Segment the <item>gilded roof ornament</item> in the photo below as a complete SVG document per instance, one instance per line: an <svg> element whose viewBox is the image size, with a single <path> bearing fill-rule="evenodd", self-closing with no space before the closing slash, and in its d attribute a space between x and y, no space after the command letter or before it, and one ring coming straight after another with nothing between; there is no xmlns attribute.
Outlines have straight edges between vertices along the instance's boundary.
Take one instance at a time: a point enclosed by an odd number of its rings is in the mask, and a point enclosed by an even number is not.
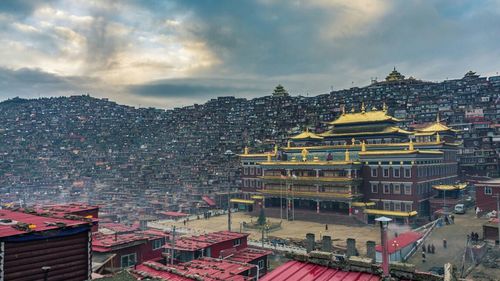
<svg viewBox="0 0 500 281"><path fill-rule="evenodd" d="M342 105L341 107L342 115L345 115L346 114L345 105Z"/></svg>
<svg viewBox="0 0 500 281"><path fill-rule="evenodd" d="M365 141L362 141L361 144L361 151L364 152L366 151L366 145Z"/></svg>
<svg viewBox="0 0 500 281"><path fill-rule="evenodd" d="M249 149L246 145L244 149L244 154L247 155L249 154Z"/></svg>
<svg viewBox="0 0 500 281"><path fill-rule="evenodd" d="M345 154L345 161L348 162L350 161L350 154L348 149L346 149Z"/></svg>
<svg viewBox="0 0 500 281"><path fill-rule="evenodd" d="M412 139L410 139L409 146L409 151L414 151L414 145Z"/></svg>
<svg viewBox="0 0 500 281"><path fill-rule="evenodd" d="M267 162L271 162L272 159L271 158L272 154L271 156L271 153L268 153L267 156Z"/></svg>
<svg viewBox="0 0 500 281"><path fill-rule="evenodd" d="M436 136L436 142L440 143L441 141L439 133L437 133Z"/></svg>
<svg viewBox="0 0 500 281"><path fill-rule="evenodd" d="M364 111L366 111L364 102L362 102L361 107L361 112L364 113L366 112Z"/></svg>
<svg viewBox="0 0 500 281"><path fill-rule="evenodd" d="M383 104L382 110L383 112L387 112L388 108L385 102Z"/></svg>
<svg viewBox="0 0 500 281"><path fill-rule="evenodd" d="M307 160L308 154L309 154L308 150L304 148L301 152L302 158L302 159L305 163Z"/></svg>

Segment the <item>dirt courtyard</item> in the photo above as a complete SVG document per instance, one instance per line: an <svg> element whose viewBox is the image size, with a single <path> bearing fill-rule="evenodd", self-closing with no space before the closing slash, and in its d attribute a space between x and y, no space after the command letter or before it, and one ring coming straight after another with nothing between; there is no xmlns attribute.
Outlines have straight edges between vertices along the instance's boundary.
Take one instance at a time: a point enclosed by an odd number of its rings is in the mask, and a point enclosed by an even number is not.
<svg viewBox="0 0 500 281"><path fill-rule="evenodd" d="M366 253L366 241L371 240L380 243L380 232L378 227L372 226L351 226L328 224L328 231L325 231L325 224L303 221L282 221L282 228L278 230L270 232L268 235L285 239L305 239L306 233L314 233L316 236L316 240L320 240L320 236L325 235L330 235L335 246L346 247L346 238L352 238L356 239L356 246L360 254L363 255ZM166 226L170 226L174 225L182 232L194 234L201 234L216 231L227 230L227 215L221 215L209 219L191 220L184 225L183 221L173 222L167 222L161 223ZM243 213L232 213L232 231L240 231L240 223L247 222L256 221L257 217L248 215ZM250 240L261 240L261 233L254 230L242 230L250 234ZM279 222L279 219L271 218L267 219L272 222Z"/></svg>

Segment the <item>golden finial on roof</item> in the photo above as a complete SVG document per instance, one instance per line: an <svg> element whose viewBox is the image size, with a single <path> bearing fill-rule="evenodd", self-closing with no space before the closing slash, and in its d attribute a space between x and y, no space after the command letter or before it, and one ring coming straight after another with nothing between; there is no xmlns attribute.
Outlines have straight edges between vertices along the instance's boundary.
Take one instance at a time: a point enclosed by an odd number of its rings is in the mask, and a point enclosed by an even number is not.
<svg viewBox="0 0 500 281"><path fill-rule="evenodd" d="M354 137L351 139L352 146L356 145L355 144L355 140L356 141Z"/></svg>
<svg viewBox="0 0 500 281"><path fill-rule="evenodd" d="M345 154L345 161L348 162L350 161L350 154L348 149L346 149Z"/></svg>
<svg viewBox="0 0 500 281"><path fill-rule="evenodd" d="M274 154L277 155L278 151L278 146L276 143L274 146Z"/></svg>
<svg viewBox="0 0 500 281"><path fill-rule="evenodd" d="M409 149L410 151L414 151L414 145L412 139L410 139L409 145Z"/></svg>
<svg viewBox="0 0 500 281"><path fill-rule="evenodd" d="M385 102L383 104L382 110L385 112L387 112L388 108Z"/></svg>
<svg viewBox="0 0 500 281"><path fill-rule="evenodd" d="M377 110L376 106L374 106L370 109L373 111L376 111Z"/></svg>
<svg viewBox="0 0 500 281"><path fill-rule="evenodd" d="M365 106L364 102L362 102L361 107L361 112L364 113L365 113L366 109L365 111Z"/></svg>
<svg viewBox="0 0 500 281"><path fill-rule="evenodd" d="M439 113L438 111L436 118L436 123L440 123L440 120Z"/></svg>
<svg viewBox="0 0 500 281"><path fill-rule="evenodd" d="M341 108L342 115L345 115L346 113L345 109L345 105L342 105Z"/></svg>
<svg viewBox="0 0 500 281"><path fill-rule="evenodd" d="M437 143L441 142L440 136L438 132L436 135L436 142L439 142Z"/></svg>
<svg viewBox="0 0 500 281"><path fill-rule="evenodd" d="M249 149L246 145L244 149L244 153L245 155L249 154Z"/></svg>
<svg viewBox="0 0 500 281"><path fill-rule="evenodd" d="M290 148L291 146L291 142L289 139L287 142L287 148Z"/></svg>
<svg viewBox="0 0 500 281"><path fill-rule="evenodd" d="M304 162L307 161L308 154L309 154L308 150L304 148L301 152L302 158L302 159Z"/></svg>
<svg viewBox="0 0 500 281"><path fill-rule="evenodd" d="M267 162L271 162L271 153L267 153Z"/></svg>
<svg viewBox="0 0 500 281"><path fill-rule="evenodd" d="M364 152L366 151L366 146L365 141L362 141L361 144L361 151Z"/></svg>
<svg viewBox="0 0 500 281"><path fill-rule="evenodd" d="M351 110L351 113L355 113L355 110L354 105Z"/></svg>

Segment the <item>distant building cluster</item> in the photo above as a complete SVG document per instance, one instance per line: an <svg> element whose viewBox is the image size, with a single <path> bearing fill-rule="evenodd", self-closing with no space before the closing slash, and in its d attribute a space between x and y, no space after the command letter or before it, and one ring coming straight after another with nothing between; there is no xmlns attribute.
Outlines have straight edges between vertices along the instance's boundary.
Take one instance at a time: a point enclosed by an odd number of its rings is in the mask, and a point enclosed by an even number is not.
<svg viewBox="0 0 500 281"><path fill-rule="evenodd" d="M270 151L275 145L286 146L289 137L299 134L309 127L317 134L328 132L328 122L355 108L359 110L363 102L367 111L380 110L385 101L389 114L400 120L400 132L417 130L435 122L437 115L449 127L457 131L456 136L460 144L457 148L458 176L499 176L499 154L500 76L486 78L469 71L462 79L447 80L439 83L406 78L395 69L382 81L374 81L366 87L355 87L313 97L293 96L281 85L267 96L250 100L232 97L220 97L201 104L167 110L128 107L103 99L81 96L27 100L16 98L0 103L0 193L2 202L69 202L77 200L93 204L109 203L109 209L116 210L115 216L123 216L122 220L132 222L148 216L159 217L158 211L168 211L203 214L215 205L226 207L229 198L237 197L241 173L237 156L247 145L257 152ZM425 131L419 138L426 139Z"/></svg>

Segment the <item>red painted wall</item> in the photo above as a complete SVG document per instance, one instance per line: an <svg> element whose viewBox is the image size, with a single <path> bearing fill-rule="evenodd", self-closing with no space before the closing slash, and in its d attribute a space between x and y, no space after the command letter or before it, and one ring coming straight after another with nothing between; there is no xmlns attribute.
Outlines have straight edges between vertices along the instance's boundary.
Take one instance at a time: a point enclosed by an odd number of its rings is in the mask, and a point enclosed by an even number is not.
<svg viewBox="0 0 500 281"><path fill-rule="evenodd" d="M490 212L488 211L496 210L496 197L493 195L500 194L500 186L489 186L492 190L492 194L490 195L486 195L485 192L485 186L476 186L476 203L479 208L483 211Z"/></svg>

